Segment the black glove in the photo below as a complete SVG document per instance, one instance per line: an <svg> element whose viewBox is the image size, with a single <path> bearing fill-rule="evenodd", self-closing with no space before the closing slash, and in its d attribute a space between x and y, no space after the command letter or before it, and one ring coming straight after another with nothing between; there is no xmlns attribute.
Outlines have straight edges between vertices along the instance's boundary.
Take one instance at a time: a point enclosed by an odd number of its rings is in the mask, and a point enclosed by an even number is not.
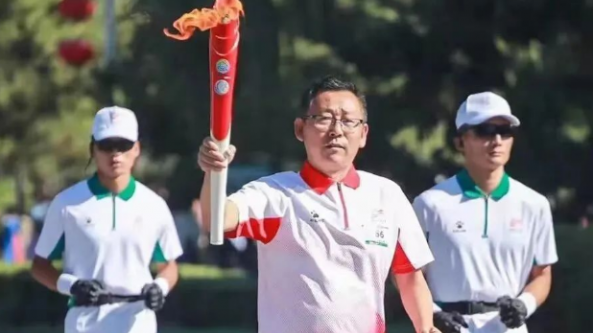
<svg viewBox="0 0 593 333"><path fill-rule="evenodd" d="M442 331L442 333L461 333L461 327L468 328L468 325L462 315L457 312L447 312L441 311L434 313L433 319L435 327Z"/></svg>
<svg viewBox="0 0 593 333"><path fill-rule="evenodd" d="M160 310L164 305L165 301L165 297L162 290L157 284L153 283L149 284L146 284L143 288L141 293L144 298L144 300L146 307L154 311Z"/></svg>
<svg viewBox="0 0 593 333"><path fill-rule="evenodd" d="M518 328L524 325L526 320L528 311L526 306L523 301L515 298L515 299L508 296L504 296L497 299L497 304L500 309L500 316L501 322L505 324L509 328Z"/></svg>
<svg viewBox="0 0 593 333"><path fill-rule="evenodd" d="M95 305L98 301L100 295L105 291L104 287L100 281L96 280L78 280L71 286L70 292L74 299L74 304L77 306L90 306Z"/></svg>

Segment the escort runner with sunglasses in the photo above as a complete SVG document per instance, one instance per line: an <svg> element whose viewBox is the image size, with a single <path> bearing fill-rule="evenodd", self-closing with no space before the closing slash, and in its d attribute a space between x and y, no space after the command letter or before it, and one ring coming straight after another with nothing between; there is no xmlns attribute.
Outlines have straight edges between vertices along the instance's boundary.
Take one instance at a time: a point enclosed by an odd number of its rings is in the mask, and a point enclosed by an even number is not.
<svg viewBox="0 0 593 333"><path fill-rule="evenodd" d="M131 141L125 139L121 139L109 138L111 139L106 139L99 141L94 142L98 149L103 152L120 152L124 153L132 149L135 143Z"/></svg>
<svg viewBox="0 0 593 333"><path fill-rule="evenodd" d="M489 139L493 138L497 135L499 135L503 138L508 138L512 137L516 135L517 127L507 124L502 125L498 124L485 123L477 125L470 126L465 124L459 131L460 135L470 130L472 130L475 134L477 136L481 138Z"/></svg>

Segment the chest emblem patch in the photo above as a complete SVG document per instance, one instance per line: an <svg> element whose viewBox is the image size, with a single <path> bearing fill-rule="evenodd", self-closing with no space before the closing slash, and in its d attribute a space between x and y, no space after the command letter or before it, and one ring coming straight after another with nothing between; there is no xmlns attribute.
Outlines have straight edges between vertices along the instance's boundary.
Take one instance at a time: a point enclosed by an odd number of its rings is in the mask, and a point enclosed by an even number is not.
<svg viewBox="0 0 593 333"><path fill-rule="evenodd" d="M309 222L313 223L326 222L324 218L320 217L320 215L315 211L311 211L310 213L310 217Z"/></svg>
<svg viewBox="0 0 593 333"><path fill-rule="evenodd" d="M523 225L524 225L522 220L517 218L513 218L509 223L509 229L512 231L522 231L523 229Z"/></svg>
<svg viewBox="0 0 593 333"><path fill-rule="evenodd" d="M366 228L366 238L365 243L369 245L375 245L383 247L388 247L389 237L389 226L383 209L374 209L371 213L370 224Z"/></svg>
<svg viewBox="0 0 593 333"><path fill-rule="evenodd" d="M465 223L461 221L457 221L454 225L453 232L456 233L462 233L466 232Z"/></svg>

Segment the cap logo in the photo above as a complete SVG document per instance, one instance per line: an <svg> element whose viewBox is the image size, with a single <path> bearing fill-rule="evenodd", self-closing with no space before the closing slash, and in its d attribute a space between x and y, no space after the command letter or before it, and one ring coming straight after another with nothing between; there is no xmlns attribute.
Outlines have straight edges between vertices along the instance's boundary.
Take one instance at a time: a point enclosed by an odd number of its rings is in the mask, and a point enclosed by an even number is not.
<svg viewBox="0 0 593 333"><path fill-rule="evenodd" d="M477 103L484 104L489 104L490 99L486 96L480 96L476 101Z"/></svg>
<svg viewBox="0 0 593 333"><path fill-rule="evenodd" d="M475 96L470 100L468 102L470 108L484 106L489 106L491 103L491 99L487 96Z"/></svg>
<svg viewBox="0 0 593 333"><path fill-rule="evenodd" d="M109 114L110 119L111 123L112 123L116 122L119 117L119 115L115 110L111 110Z"/></svg>

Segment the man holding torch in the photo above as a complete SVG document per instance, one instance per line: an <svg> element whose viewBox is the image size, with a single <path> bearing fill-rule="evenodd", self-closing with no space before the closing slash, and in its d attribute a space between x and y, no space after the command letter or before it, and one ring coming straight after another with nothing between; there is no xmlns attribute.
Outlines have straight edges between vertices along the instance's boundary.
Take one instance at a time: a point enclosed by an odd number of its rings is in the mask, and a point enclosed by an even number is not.
<svg viewBox="0 0 593 333"><path fill-rule="evenodd" d="M398 185L388 179L354 169L353 161L359 149L365 146L368 127L363 97L353 84L331 77L315 82L307 94L307 111L294 122L295 137L304 143L308 157L299 173L281 172L249 183L228 198L225 205L224 228L228 237L245 236L258 241L259 280L258 315L260 332L338 332L367 333L385 332L384 288L387 277L394 274L406 310L417 332L438 332L432 325L432 299L420 269L433 260L411 205ZM198 163L206 175L201 194L201 198L210 198L209 173L226 169L237 151L233 146L223 153L208 137L200 148ZM209 202L202 202L204 221L207 226L211 215Z"/></svg>
<svg viewBox="0 0 593 333"><path fill-rule="evenodd" d="M258 241L258 320L260 333L385 333L384 289L387 278L394 275L405 308L417 333L440 333L433 325L432 298L421 270L433 258L411 204L399 186L390 180L354 168L353 162L359 150L365 146L369 128L365 99L354 84L334 77L326 77L313 83L304 96L303 112L294 120L294 134L303 143L308 156L299 172L282 172L250 182L227 198L224 194L225 173L237 149L228 143L230 130L230 109L234 76L227 73L220 79L220 68L215 65L234 51L230 61L224 64L235 67L238 38L238 18L242 11L241 2L217 0L213 10L194 10L173 24L181 35L165 34L178 39L188 39L194 29L211 29L212 109L211 136L204 140L199 150L198 163L205 175L200 197L204 227L211 230L211 243L222 243L222 230L227 237L247 237ZM235 46L225 52L215 43L216 38L226 42L226 46ZM225 103L220 103L220 96L227 98Z"/></svg>

